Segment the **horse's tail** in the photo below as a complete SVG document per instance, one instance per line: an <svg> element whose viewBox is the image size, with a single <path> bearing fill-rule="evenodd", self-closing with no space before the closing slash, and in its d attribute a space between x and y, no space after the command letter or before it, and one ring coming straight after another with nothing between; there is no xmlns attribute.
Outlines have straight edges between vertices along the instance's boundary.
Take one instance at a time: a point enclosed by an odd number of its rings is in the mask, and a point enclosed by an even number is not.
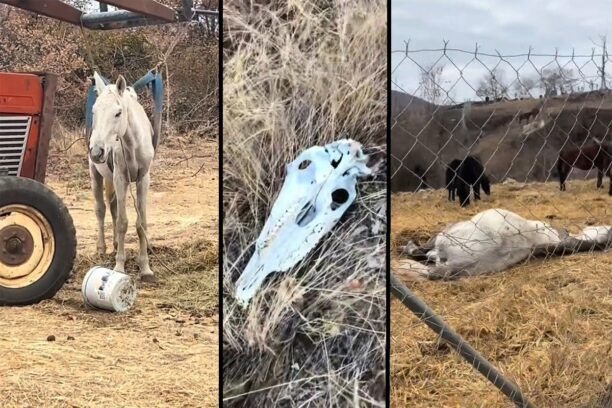
<svg viewBox="0 0 612 408"><path fill-rule="evenodd" d="M104 179L104 190L107 201L110 205L116 198L116 196L113 181L108 179Z"/></svg>
<svg viewBox="0 0 612 408"><path fill-rule="evenodd" d="M151 134L153 147L155 152L157 152L157 151L161 137L162 120L161 113L156 113L153 118L153 122L151 125Z"/></svg>

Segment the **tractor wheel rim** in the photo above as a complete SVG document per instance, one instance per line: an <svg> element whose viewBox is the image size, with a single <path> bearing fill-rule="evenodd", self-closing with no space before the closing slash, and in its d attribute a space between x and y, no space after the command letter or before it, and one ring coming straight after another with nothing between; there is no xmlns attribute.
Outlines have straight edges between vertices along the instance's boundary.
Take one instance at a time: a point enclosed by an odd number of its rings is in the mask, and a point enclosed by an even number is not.
<svg viewBox="0 0 612 408"><path fill-rule="evenodd" d="M44 216L34 208L23 205L9 205L0 208L0 286L12 288L26 287L39 280L48 270L52 262L55 252L55 240L51 226Z"/></svg>
<svg viewBox="0 0 612 408"><path fill-rule="evenodd" d="M20 225L10 225L0 229L0 263L11 266L18 266L24 264L30 259L34 252L34 239L28 229Z"/></svg>

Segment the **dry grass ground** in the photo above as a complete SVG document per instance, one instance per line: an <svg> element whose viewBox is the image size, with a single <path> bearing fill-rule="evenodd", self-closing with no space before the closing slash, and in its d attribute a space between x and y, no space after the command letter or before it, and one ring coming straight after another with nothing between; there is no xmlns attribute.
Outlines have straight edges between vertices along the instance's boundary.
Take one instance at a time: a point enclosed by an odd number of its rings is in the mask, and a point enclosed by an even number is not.
<svg viewBox="0 0 612 408"><path fill-rule="evenodd" d="M493 276L466 278L451 282L407 282L409 286L469 342L505 374L517 382L525 394L539 407L612 407L612 344L609 337L612 332L612 253L597 252L544 260L534 260ZM395 195L392 199L392 258L398 257L396 249L410 239L424 241L450 223L467 219L484 209L496 207L511 210L527 218L544 219L558 227L564 227L574 232L588 224L612 224L612 198L607 195L607 190L595 190L595 180L568 182L568 192L560 193L556 183L548 183L493 185L491 198L465 209L447 201L445 190ZM446 346L437 344L435 335L395 299L391 308L391 400L393 406L428 407L511 407L511 403L480 375Z"/></svg>
<svg viewBox="0 0 612 408"><path fill-rule="evenodd" d="M148 217L150 239L153 245L152 268L158 277L158 283L141 287L135 306L125 314L114 314L89 309L83 304L80 292L83 276L92 265L113 266L112 255L95 256L96 225L83 145L79 142L65 152L55 143L50 160L49 185L64 199L75 221L78 241L77 263L71 279L53 299L28 307L0 309L0 395L3 407L216 407L218 403L218 269L217 256L218 182L217 145L215 141L197 141L179 136L161 147L153 172ZM135 276L138 270L134 259L138 245L134 225L135 213L131 204L128 213L130 225L126 239L128 258L127 272ZM111 241L111 222L107 215L107 246Z"/></svg>

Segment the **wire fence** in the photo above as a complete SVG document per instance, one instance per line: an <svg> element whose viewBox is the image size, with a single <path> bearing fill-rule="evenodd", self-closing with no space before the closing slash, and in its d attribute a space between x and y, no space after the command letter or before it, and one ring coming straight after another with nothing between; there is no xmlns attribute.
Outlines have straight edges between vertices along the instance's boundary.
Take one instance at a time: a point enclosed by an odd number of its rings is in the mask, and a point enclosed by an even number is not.
<svg viewBox="0 0 612 408"><path fill-rule="evenodd" d="M608 72L611 61L603 37L600 51L543 54L530 51L522 54L507 55L451 48L445 43L441 49L410 49L410 43L392 53L391 182L392 200L392 273L396 276L394 294L414 313L519 406L532 406L524 396L488 362L398 281L409 284L425 280L469 279L479 275L500 275L519 264L526 271L515 279L522 279L534 273L562 267L555 259L587 252L586 262L609 262L606 252L612 244L612 217L607 209L612 191L612 94L609 89L612 79Z"/></svg>

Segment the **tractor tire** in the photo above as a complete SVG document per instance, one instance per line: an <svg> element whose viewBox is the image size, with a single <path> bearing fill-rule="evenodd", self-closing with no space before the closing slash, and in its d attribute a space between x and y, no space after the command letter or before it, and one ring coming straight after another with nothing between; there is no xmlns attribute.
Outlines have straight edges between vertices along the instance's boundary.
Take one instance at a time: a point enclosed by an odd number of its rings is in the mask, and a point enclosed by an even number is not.
<svg viewBox="0 0 612 408"><path fill-rule="evenodd" d="M31 179L4 176L0 178L0 305L29 305L54 296L67 280L71 273L76 255L76 234L73 221L66 207L59 197L45 185Z"/></svg>

